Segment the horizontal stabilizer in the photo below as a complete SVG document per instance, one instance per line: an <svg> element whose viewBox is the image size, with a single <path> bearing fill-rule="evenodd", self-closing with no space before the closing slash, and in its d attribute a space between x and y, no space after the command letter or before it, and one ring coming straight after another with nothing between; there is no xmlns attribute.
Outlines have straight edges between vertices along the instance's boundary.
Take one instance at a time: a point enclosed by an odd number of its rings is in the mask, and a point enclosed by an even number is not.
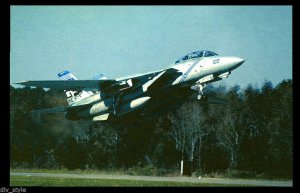
<svg viewBox="0 0 300 193"><path fill-rule="evenodd" d="M91 106L90 104L84 104L86 105L70 106L64 106L58 107L47 109L42 109L30 111L33 113L40 114L44 114L57 113L71 111L78 111L83 110Z"/></svg>
<svg viewBox="0 0 300 193"><path fill-rule="evenodd" d="M50 113L54 113L65 112L67 108L68 107L55 107L57 108L43 109L37 110L33 110L32 113L41 114Z"/></svg>

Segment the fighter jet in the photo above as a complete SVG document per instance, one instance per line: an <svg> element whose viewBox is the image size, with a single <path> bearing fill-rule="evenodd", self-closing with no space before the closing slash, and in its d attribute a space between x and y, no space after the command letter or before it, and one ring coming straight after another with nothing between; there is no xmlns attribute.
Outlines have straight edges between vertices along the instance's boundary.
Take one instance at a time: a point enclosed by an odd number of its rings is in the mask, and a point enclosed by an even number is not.
<svg viewBox="0 0 300 193"><path fill-rule="evenodd" d="M57 107L49 109L34 110L35 113L53 113L64 112L67 120L81 120L104 121L117 119L133 113L143 116L151 114L163 113L171 108L176 108L179 106L196 91L200 100L203 95L203 90L208 83L218 81L229 76L233 70L240 66L245 60L238 57L229 57L221 56L211 51L202 50L190 53L179 59L167 68L151 72L115 79L107 79L102 75L95 77L91 80L78 80L73 74L66 70L57 75L62 80L53 80L25 81L17 83L26 86L30 86L64 90L67 97L68 106Z"/></svg>

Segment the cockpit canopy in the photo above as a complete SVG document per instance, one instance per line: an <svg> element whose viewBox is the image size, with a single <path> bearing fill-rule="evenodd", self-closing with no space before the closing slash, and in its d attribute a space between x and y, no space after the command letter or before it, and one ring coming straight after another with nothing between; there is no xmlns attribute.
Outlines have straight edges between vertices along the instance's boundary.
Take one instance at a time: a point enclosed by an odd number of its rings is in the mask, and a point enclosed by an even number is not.
<svg viewBox="0 0 300 193"><path fill-rule="evenodd" d="M186 60L192 59L194 58L207 57L219 55L211 51L207 51L203 50L201 51L197 51L190 53L179 59L174 63L176 64L182 62Z"/></svg>

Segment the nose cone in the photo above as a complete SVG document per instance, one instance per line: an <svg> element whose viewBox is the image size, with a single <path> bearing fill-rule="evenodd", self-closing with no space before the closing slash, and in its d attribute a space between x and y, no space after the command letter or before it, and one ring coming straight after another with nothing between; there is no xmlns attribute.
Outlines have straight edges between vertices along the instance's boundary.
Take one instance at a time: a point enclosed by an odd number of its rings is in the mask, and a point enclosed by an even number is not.
<svg viewBox="0 0 300 193"><path fill-rule="evenodd" d="M229 65L231 70L235 69L241 65L241 64L246 60L238 57L231 57L230 60Z"/></svg>
<svg viewBox="0 0 300 193"><path fill-rule="evenodd" d="M237 67L241 65L245 60L246 59L238 58L237 56L236 61L236 63Z"/></svg>

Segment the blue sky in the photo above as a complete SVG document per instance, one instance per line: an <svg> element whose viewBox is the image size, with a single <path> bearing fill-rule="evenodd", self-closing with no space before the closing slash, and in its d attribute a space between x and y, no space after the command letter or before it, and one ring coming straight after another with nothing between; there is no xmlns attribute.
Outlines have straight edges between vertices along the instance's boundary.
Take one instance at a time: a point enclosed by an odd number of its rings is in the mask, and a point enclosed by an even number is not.
<svg viewBox="0 0 300 193"><path fill-rule="evenodd" d="M104 73L107 78L115 78L164 68L174 63L177 59L190 52L203 49L213 51L223 56L236 56L246 59L245 63L233 72L226 80L222 80L221 84L231 86L237 83L243 88L250 84L260 86L265 79L272 81L274 86L286 78L292 78L292 6L11 6L11 48L10 79L11 83L27 80L58 80L57 73L67 69L80 79L90 79L98 73Z"/></svg>

